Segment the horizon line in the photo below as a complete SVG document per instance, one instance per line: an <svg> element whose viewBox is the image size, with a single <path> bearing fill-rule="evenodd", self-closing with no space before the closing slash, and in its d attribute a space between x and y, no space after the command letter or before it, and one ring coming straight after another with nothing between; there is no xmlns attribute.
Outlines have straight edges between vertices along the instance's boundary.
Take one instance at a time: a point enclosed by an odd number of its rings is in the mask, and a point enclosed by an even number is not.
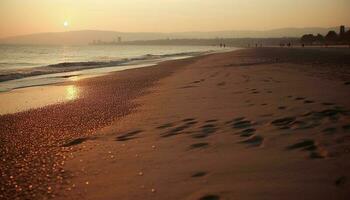
<svg viewBox="0 0 350 200"><path fill-rule="evenodd" d="M337 25L339 26L324 27L320 26L300 27L285 27L269 29L260 30L246 29L228 29L224 30L204 31L185 31L165 32L139 31L129 31L131 32L125 31L112 30L100 29L88 29L70 30L62 31L44 32L40 32L24 34L10 36L0 37L0 40L7 39L15 37L28 36L32 35L45 34L66 33L73 32L94 31L108 32L129 33L153 33L164 34L185 33L205 33L226 32L234 31L251 32L266 32L275 30L290 29L304 29L311 28L309 29L315 28L313 29L319 28L326 29L337 28L335 27L345 26L345 28L350 29L350 25Z"/></svg>

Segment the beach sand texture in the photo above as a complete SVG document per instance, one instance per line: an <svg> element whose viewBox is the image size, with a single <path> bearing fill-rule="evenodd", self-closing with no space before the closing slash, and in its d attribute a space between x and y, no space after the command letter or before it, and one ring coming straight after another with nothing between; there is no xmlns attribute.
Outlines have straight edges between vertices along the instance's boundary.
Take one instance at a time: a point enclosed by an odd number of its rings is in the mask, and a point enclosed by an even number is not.
<svg viewBox="0 0 350 200"><path fill-rule="evenodd" d="M50 196L59 199L200 199L205 200L228 199L348 199L350 195L350 100L350 49L258 48L208 55L182 60L165 62L153 67L123 71L100 77L78 81L74 84L81 92L81 97L74 101L19 113L0 116L1 158L1 192L4 198L42 198Z"/></svg>

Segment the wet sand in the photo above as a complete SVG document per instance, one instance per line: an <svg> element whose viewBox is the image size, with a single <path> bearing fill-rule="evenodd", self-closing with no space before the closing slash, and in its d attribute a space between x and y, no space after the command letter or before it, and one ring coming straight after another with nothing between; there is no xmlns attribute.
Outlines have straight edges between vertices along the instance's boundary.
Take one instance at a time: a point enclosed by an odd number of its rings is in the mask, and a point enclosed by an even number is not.
<svg viewBox="0 0 350 200"><path fill-rule="evenodd" d="M137 105L131 100L146 93L146 88L151 86L158 80L173 73L182 62L178 61L153 71L152 67L134 70L129 70L97 78L85 79L56 86L50 86L48 90L54 90L54 87L63 87L66 91L65 97L71 100L64 103L51 105L14 114L0 115L0 137L1 177L0 181L1 189L0 198L11 199L17 198L24 199L40 199L46 197L54 196L57 190L63 186L66 180L69 181L70 174L63 169L65 161L73 150L69 147L84 140L74 138L85 137L93 137L97 130L110 124L114 121L132 112ZM26 101L30 101L40 88L29 88L33 94L23 97ZM11 94L4 99L15 101L21 95ZM36 103L34 107L45 103L53 101L44 99ZM58 90L57 94L59 97L62 90ZM47 87L43 92L49 94ZM26 94L31 93L26 90Z"/></svg>
<svg viewBox="0 0 350 200"><path fill-rule="evenodd" d="M12 115L1 116L1 157L6 160L1 163L3 194L10 198L16 197L27 198L37 195L41 197L54 196L58 199L267 199L349 199L350 157L350 66L350 49L295 49L261 48L209 55L178 61L169 61L154 67L124 71L101 77L77 81L74 85L80 89L82 96L73 102L51 106Z"/></svg>

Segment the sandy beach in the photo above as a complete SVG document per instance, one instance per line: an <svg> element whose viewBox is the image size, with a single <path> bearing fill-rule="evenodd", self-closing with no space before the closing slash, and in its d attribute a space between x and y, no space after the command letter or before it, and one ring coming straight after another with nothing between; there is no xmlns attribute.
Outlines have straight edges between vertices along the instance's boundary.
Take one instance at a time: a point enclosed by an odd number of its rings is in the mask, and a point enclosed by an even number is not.
<svg viewBox="0 0 350 200"><path fill-rule="evenodd" d="M71 101L17 113L0 115L1 198L6 199L177 199L209 200L232 199L350 199L350 48L256 48L206 55L187 59L163 62L155 66L112 73L102 76L62 84L58 86L71 86Z"/></svg>

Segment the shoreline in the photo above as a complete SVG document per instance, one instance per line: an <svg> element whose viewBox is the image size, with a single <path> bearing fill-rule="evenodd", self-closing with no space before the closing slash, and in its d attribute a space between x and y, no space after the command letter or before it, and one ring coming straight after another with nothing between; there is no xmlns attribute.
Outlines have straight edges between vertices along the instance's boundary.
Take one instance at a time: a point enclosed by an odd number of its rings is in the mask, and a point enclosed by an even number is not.
<svg viewBox="0 0 350 200"><path fill-rule="evenodd" d="M125 53L120 49L121 58L108 57L109 59L102 60L97 57L93 59L92 55L86 53L84 54L86 60L81 59L79 60L63 60L57 55L59 57L56 62L52 61L41 66L30 67L28 68L25 67L12 69L6 66L0 73L0 90L3 86L3 83L10 83L20 79L30 79L48 76L57 76L63 78L72 74L77 74L91 71L95 73L107 71L112 71L115 67L114 71L118 71L117 67L126 68L132 68L138 65L153 65L165 61L197 56L215 52L221 52L221 49L209 47L204 47L201 49L194 47L190 50L188 46L187 49L167 50L163 50L162 53L158 50L150 49L150 53L145 52L141 53L136 53L130 50L130 52L124 49ZM83 50L87 48L81 47ZM76 52L69 52L74 54ZM129 53L129 56L125 55Z"/></svg>
<svg viewBox="0 0 350 200"><path fill-rule="evenodd" d="M1 164L2 174L1 185L3 186L2 191L5 198L24 197L29 198L51 196L63 183L63 177L69 176L62 168L64 161L68 156L64 154L71 148L64 149L68 142L78 137L93 135L94 131L104 127L113 121L132 112L137 106L132 100L140 96L145 94L147 88L151 86L158 80L163 77L168 76L181 67L180 65L188 63L197 58L191 58L186 60L167 61L162 64L145 68L132 69L113 73L100 77L85 79L75 82L74 87L81 91L80 98L61 104L46 106L42 108L30 110L18 113L1 115L0 120L1 157L3 161Z"/></svg>
<svg viewBox="0 0 350 200"><path fill-rule="evenodd" d="M76 82L85 79L95 78L96 77L107 76L113 73L129 70L155 66L164 62L171 61L189 59L200 56L209 55L215 53L223 53L221 52L202 52L195 56L191 56L173 57L168 59L155 61L152 63L137 64L137 63L119 66L114 66L102 68L84 69L79 71L75 71L42 75L7 81L0 83L0 87L6 87L6 85L13 87L7 91L0 91L0 97L2 100L0 103L0 115L8 114L12 114L51 105L63 103L79 98L78 94L76 97L72 98L70 93L77 93L77 91L72 91L72 86L73 88ZM20 98L20 102L16 100ZM48 92L52 95L47 95Z"/></svg>
<svg viewBox="0 0 350 200"><path fill-rule="evenodd" d="M83 97L64 104L50 106L13 115L0 116L1 128L11 134L1 133L2 148L1 153L6 162L0 167L5 169L2 181L6 188L6 197L54 196L58 199L113 199L195 199L214 197L218 199L238 198L243 199L277 199L282 196L291 199L299 198L314 199L344 198L349 196L349 155L345 149L350 143L348 133L350 104L348 100L350 80L348 52L328 52L301 50L262 48L206 55L183 60L167 61L152 67L129 70L75 82L77 88L82 88ZM45 141L49 146L41 146ZM23 166L18 169L11 166Z"/></svg>

